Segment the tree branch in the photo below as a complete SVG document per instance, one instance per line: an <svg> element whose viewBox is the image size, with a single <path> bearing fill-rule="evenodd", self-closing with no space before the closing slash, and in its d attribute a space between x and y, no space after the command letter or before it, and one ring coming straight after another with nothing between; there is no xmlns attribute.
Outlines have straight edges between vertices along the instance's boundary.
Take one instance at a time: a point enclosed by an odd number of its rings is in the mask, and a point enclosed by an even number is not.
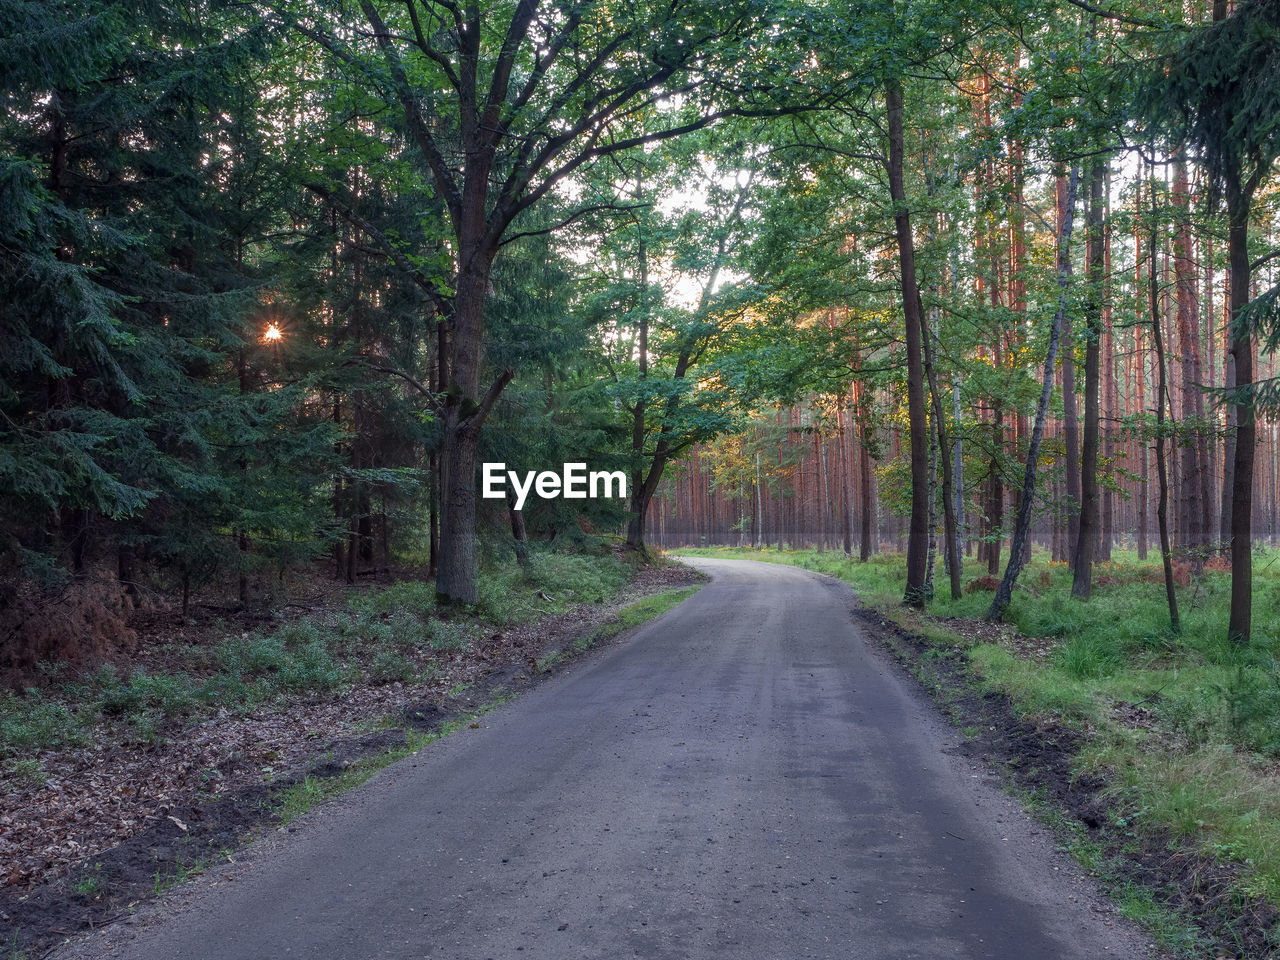
<svg viewBox="0 0 1280 960"><path fill-rule="evenodd" d="M416 8L416 0L404 0L413 28L417 46L427 57L440 66L449 82L456 92L459 88L459 80L451 62L427 40L419 19Z"/></svg>
<svg viewBox="0 0 1280 960"><path fill-rule="evenodd" d="M512 234L505 235L500 247L522 238L546 235L566 226L591 213L606 211L624 212L650 208L652 203L622 204L602 203L578 209L573 213L554 224L543 229L523 231Z"/></svg>
<svg viewBox="0 0 1280 960"><path fill-rule="evenodd" d="M1170 29L1175 25L1169 24L1161 24L1120 13L1114 12L1098 6L1086 0L1067 0L1073 5L1104 18L1113 20L1131 25L1153 29Z"/></svg>
<svg viewBox="0 0 1280 960"><path fill-rule="evenodd" d="M447 314L445 299L434 282L403 253L374 225L333 194L331 190L321 184L307 183L306 188L317 195L350 223L368 235L378 246L419 288L423 290L442 315Z"/></svg>
<svg viewBox="0 0 1280 960"><path fill-rule="evenodd" d="M539 0L517 0L516 8L495 64L489 90L481 120L481 126L488 144L496 144L501 132L499 121L501 107L507 98L511 74L519 47L527 35L533 18L537 11Z"/></svg>
<svg viewBox="0 0 1280 960"><path fill-rule="evenodd" d="M425 120L412 96L404 66L390 38L389 30L371 0L361 0L361 7L374 31L374 36L388 66L411 133L425 157L432 172L437 187L444 199L455 224L461 219L461 197L451 171L429 131Z"/></svg>
<svg viewBox="0 0 1280 960"><path fill-rule="evenodd" d="M474 413L459 425L459 430L478 431L492 409L506 385L514 378L514 369L508 366L500 373L498 377L491 385Z"/></svg>

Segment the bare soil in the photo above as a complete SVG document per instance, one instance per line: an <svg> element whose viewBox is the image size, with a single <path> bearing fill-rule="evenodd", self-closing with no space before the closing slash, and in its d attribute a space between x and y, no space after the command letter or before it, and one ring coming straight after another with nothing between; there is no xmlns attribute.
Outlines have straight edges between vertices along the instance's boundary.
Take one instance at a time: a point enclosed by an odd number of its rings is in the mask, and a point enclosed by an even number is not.
<svg viewBox="0 0 1280 960"><path fill-rule="evenodd" d="M870 609L859 607L857 614L873 636L879 637L931 695L947 707L955 723L976 732L964 744L965 753L998 767L1012 784L1074 818L1092 840L1101 846L1117 879L1147 887L1159 902L1191 919L1214 945L1213 957L1258 960L1280 956L1273 945L1280 941L1280 913L1270 902L1241 893L1239 868L1204 855L1191 842L1157 832L1136 832L1115 825L1124 815L1107 793L1108 784L1102 778L1074 773L1074 761L1088 733L1048 720L1019 718L1004 694L981 691L968 669L962 646L949 649L902 628ZM989 642L1003 642L1030 659L1042 658L1036 641L1007 635L1013 629L977 621L938 620L964 636ZM1142 726L1151 718L1137 707L1128 720Z"/></svg>

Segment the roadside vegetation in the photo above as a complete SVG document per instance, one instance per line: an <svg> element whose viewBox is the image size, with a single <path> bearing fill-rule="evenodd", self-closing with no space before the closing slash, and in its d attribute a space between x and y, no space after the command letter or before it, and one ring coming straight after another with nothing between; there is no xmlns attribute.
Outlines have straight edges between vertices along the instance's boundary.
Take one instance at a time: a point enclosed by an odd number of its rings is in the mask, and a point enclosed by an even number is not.
<svg viewBox="0 0 1280 960"><path fill-rule="evenodd" d="M854 587L864 605L942 647L962 647L969 669L984 688L1007 694L1016 712L1028 718L1056 720L1085 733L1084 746L1075 761L1078 774L1099 773L1109 782L1118 829L1192 840L1205 854L1240 866L1242 891L1280 905L1280 664L1280 554L1260 549L1253 587L1258 614L1249 646L1229 643L1220 627L1230 600L1230 574L1211 570L1179 591L1184 626L1178 635L1170 631L1160 563L1139 561L1131 552L1115 551L1113 562L1098 564L1093 598L1085 603L1071 598L1071 568L1035 553L1006 614L1007 632L980 622L991 602L991 589L971 589L955 601L940 591L922 613L901 606L904 557L883 554L863 563L833 551L724 549L683 549L689 555L744 558L792 564L843 579Z"/></svg>
<svg viewBox="0 0 1280 960"><path fill-rule="evenodd" d="M222 637L199 643L165 643L157 652L160 666L147 666L147 650L131 669L105 663L92 672L78 673L43 664L43 681L20 692L0 690L0 754L7 772L20 782L39 778L40 766L30 752L83 744L101 737L152 742L219 711L247 713L265 706L283 708L296 698L340 697L357 684L375 685L432 679L443 657L472 650L478 640L503 627L613 599L631 579L630 563L616 555L575 555L534 552L526 566L498 565L481 576L480 602L469 610L437 610L434 587L428 582L409 580L364 590L349 590L337 598L339 606L243 632L227 622Z"/></svg>

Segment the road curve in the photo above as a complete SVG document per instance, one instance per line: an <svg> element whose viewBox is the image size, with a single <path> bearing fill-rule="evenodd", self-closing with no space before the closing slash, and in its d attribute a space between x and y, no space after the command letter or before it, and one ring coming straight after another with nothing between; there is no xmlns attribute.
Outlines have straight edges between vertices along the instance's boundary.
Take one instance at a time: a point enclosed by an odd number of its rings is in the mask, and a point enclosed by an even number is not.
<svg viewBox="0 0 1280 960"><path fill-rule="evenodd" d="M211 960L426 958L441 960L575 960L582 958L732 958L736 960L950 958L1025 960L1146 956L1144 939L1118 919L981 767L955 753L955 735L886 657L866 642L849 614L853 598L845 585L795 568L746 561L697 559L713 581L680 607L484 718L480 728L451 735L299 821L296 834L276 834L131 920L62 950L62 958L207 958Z"/></svg>

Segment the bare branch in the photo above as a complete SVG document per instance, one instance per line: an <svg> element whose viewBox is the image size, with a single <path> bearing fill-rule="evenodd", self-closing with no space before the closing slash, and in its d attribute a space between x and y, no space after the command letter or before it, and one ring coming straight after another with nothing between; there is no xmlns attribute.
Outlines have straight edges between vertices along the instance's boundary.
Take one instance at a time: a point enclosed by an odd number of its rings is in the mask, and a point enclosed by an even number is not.
<svg viewBox="0 0 1280 960"><path fill-rule="evenodd" d="M474 413L459 425L460 430L478 431L492 409L506 385L514 378L514 368L506 367L491 385Z"/></svg>
<svg viewBox="0 0 1280 960"><path fill-rule="evenodd" d="M445 299L434 282L401 251L375 226L322 184L308 183L306 188L321 198L346 220L369 236L377 245L419 288L423 290L442 315L447 314Z"/></svg>
<svg viewBox="0 0 1280 960"><path fill-rule="evenodd" d="M438 188L446 203L455 224L459 222L461 214L461 197L451 171L429 130L411 91L403 64L390 38L388 29L371 0L361 0L361 7L374 31L374 35L390 70L396 90L412 134L429 165Z"/></svg>
<svg viewBox="0 0 1280 960"><path fill-rule="evenodd" d="M1277 249L1257 259L1250 263L1249 268L1251 273L1266 263L1273 259L1280 257L1280 249Z"/></svg>
<svg viewBox="0 0 1280 960"><path fill-rule="evenodd" d="M504 246L519 239L535 236L541 236L546 235L571 224L591 213L606 211L625 212L652 207L652 203L623 204L601 203L581 208L552 225L542 229L523 231L505 235L499 246Z"/></svg>

